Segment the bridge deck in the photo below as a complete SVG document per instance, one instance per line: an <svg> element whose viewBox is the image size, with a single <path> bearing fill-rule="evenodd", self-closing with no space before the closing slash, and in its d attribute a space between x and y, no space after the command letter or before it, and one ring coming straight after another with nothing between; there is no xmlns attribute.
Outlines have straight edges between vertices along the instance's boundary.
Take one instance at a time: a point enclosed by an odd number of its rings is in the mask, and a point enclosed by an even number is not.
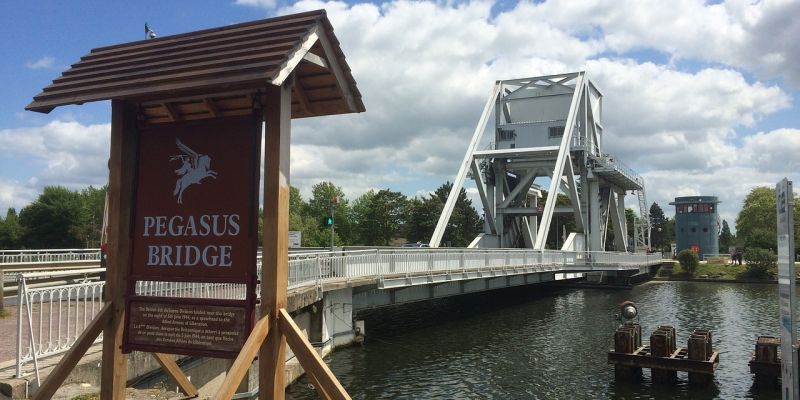
<svg viewBox="0 0 800 400"><path fill-rule="evenodd" d="M380 249L350 251L297 253L290 255L288 280L291 307L297 309L317 301L325 290L372 285L378 290L416 286L491 279L545 273L568 273L617 270L643 270L661 262L660 256L624 253L545 251L510 249L495 250L442 248L438 249ZM100 308L90 306L100 302L104 283L89 279L84 282L38 287L25 283L25 278L70 276L73 272L67 270L27 273L20 274L20 282L26 286L16 311L25 314L15 322L15 332L0 332L5 337L21 336L21 349L14 366L21 375L31 374L34 351L42 364L49 357L55 357L67 350L95 311L75 313L77 321L54 319L53 304L65 302L79 308L95 310ZM243 299L245 285L208 283L139 282L136 291L141 294L171 297L189 297ZM84 268L93 255L84 252L72 252L74 260L70 260L68 255L60 254L56 257L28 252L13 255L13 262L0 263L0 270L39 265L48 261L63 264L72 261ZM69 326L69 337L64 338L59 334ZM86 270L82 269L80 273L86 277ZM31 347L30 336L35 345ZM95 275L103 270L98 268Z"/></svg>

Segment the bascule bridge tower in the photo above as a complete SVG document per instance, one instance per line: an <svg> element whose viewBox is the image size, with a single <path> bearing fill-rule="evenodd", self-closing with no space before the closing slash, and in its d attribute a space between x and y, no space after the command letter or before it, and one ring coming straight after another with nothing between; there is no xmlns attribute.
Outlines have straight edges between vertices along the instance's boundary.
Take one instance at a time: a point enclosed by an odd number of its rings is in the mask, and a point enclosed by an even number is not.
<svg viewBox="0 0 800 400"><path fill-rule="evenodd" d="M547 237L557 214L574 215L575 228L564 241L563 250L586 251L605 251L609 231L613 231L613 247L618 251L646 250L649 246L649 219L643 178L603 150L602 93L583 71L565 74L497 81L485 106L431 240L430 247L438 247L459 193L467 176L471 177L477 186L486 223L483 231L469 247L490 248L519 247L545 249ZM629 244L625 220L625 194L629 191L636 192L641 217L635 225L634 244ZM483 137L492 115L495 125L493 140L486 147ZM569 204L556 204L559 193L567 196ZM548 192L539 200L540 188Z"/></svg>

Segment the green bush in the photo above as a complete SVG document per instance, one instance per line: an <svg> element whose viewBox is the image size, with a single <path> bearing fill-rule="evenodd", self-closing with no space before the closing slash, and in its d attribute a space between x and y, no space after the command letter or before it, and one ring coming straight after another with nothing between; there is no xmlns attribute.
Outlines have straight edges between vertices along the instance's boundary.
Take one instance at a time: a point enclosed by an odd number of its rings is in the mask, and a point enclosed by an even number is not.
<svg viewBox="0 0 800 400"><path fill-rule="evenodd" d="M699 262L699 258L695 253L688 249L684 249L677 255L677 259L681 266L683 270L689 275L694 276L698 266Z"/></svg>
<svg viewBox="0 0 800 400"><path fill-rule="evenodd" d="M776 269L777 256L770 250L759 248L748 248L743 255L743 259L746 265L746 275L751 278L762 279L770 278Z"/></svg>

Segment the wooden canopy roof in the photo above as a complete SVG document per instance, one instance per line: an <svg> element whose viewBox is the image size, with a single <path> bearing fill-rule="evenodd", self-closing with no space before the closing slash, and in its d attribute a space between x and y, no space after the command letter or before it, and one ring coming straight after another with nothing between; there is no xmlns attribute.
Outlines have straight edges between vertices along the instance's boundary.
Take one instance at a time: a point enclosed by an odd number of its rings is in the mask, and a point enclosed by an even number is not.
<svg viewBox="0 0 800 400"><path fill-rule="evenodd" d="M254 95L269 84L280 85L294 73L292 100L292 118L298 118L366 111L361 97L324 9L217 28L93 49L35 97L25 109L46 113L58 106L112 99L122 99L138 103L147 121L153 123L210 118L218 116L238 115L250 112Z"/></svg>

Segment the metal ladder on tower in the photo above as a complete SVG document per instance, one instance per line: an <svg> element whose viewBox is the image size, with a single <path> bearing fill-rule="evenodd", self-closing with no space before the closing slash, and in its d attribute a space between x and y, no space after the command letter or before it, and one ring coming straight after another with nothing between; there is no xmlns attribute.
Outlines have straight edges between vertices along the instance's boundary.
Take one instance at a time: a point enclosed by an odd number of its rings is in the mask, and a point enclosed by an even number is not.
<svg viewBox="0 0 800 400"><path fill-rule="evenodd" d="M647 206L646 196L644 186L642 183L642 188L637 191L639 206L639 218L634 222L635 236L635 252L647 252L650 248L650 227L649 210Z"/></svg>

